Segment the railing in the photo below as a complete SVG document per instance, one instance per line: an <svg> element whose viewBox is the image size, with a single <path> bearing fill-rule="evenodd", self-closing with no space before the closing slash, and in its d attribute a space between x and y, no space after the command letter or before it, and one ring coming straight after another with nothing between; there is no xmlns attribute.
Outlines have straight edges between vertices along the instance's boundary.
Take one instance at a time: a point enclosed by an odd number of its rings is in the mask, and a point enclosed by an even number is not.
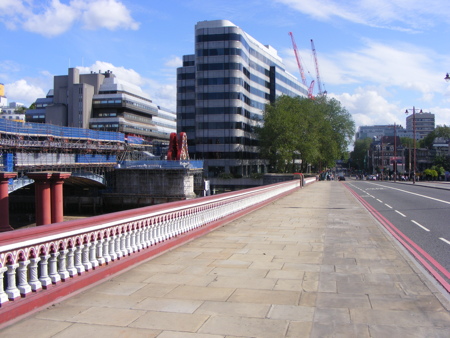
<svg viewBox="0 0 450 338"><path fill-rule="evenodd" d="M300 187L300 179L286 182L217 195L124 211L83 219L0 233L0 307L13 301L20 302L30 294L38 292L45 293L50 286L63 284L97 268L119 264L120 259L140 254L149 248L163 242L193 231L226 218L263 205Z"/></svg>

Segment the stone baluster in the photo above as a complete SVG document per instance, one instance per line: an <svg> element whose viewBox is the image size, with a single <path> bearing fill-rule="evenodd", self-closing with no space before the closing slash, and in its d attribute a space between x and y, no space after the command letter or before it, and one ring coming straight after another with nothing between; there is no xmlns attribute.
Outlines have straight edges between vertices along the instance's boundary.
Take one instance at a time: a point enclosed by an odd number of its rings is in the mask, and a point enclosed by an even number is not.
<svg viewBox="0 0 450 338"><path fill-rule="evenodd" d="M135 243L136 249L137 251L141 251L145 246L144 233L144 225L142 224L139 226L140 227L136 226L135 233Z"/></svg>
<svg viewBox="0 0 450 338"><path fill-rule="evenodd" d="M108 239L110 245L109 246L109 253L112 261L113 261L119 258L118 257L116 251L116 233L115 235L112 231L110 234L110 236Z"/></svg>
<svg viewBox="0 0 450 338"><path fill-rule="evenodd" d="M92 269L92 263L90 262L89 257L90 248L92 245L92 243L87 241L86 243L85 241L82 251L82 264L84 267L86 272Z"/></svg>
<svg viewBox="0 0 450 338"><path fill-rule="evenodd" d="M75 266L75 251L77 249L72 246L67 249L68 250L67 257L67 270L69 274L70 278L78 274L77 269Z"/></svg>
<svg viewBox="0 0 450 338"><path fill-rule="evenodd" d="M50 257L48 262L49 276L53 284L55 284L60 281L61 281L61 278L58 272L57 259L58 261L59 252L52 252L51 254L50 252Z"/></svg>
<svg viewBox="0 0 450 338"><path fill-rule="evenodd" d="M104 242L107 240L104 238L99 238L96 242L96 253L98 265L101 266L106 263L106 261L104 253Z"/></svg>
<svg viewBox="0 0 450 338"><path fill-rule="evenodd" d="M138 247L136 242L139 240L138 233L138 227L136 223L132 228L131 233L131 253L137 252L138 251Z"/></svg>
<svg viewBox="0 0 450 338"><path fill-rule="evenodd" d="M130 255L133 251L131 245L131 237L132 233L131 226L130 224L129 226L125 228L124 237L124 249L123 247L124 256Z"/></svg>
<svg viewBox="0 0 450 338"><path fill-rule="evenodd" d="M46 289L48 285L49 285L53 284L48 274L48 261L50 257L50 255L42 255L41 254L39 263L40 273L39 282L40 280L43 289Z"/></svg>
<svg viewBox="0 0 450 338"><path fill-rule="evenodd" d="M41 258L37 257L32 257L34 258L30 258L29 273L30 280L29 283L31 287L32 291L36 292L37 291L41 289L42 289L42 285L38 278L38 264Z"/></svg>
<svg viewBox="0 0 450 338"><path fill-rule="evenodd" d="M82 244L80 244L76 246L74 259L75 265L76 270L78 275L83 274L81 273L85 272L85 268L82 263L82 256L84 245Z"/></svg>
<svg viewBox="0 0 450 338"><path fill-rule="evenodd" d="M5 267L7 267L6 275L7 287L5 291L8 296L9 301L10 300L14 300L16 298L20 297L20 292L16 285L16 269L18 268L19 264L15 263L16 264L9 264Z"/></svg>
<svg viewBox="0 0 450 338"><path fill-rule="evenodd" d="M99 263L97 259L97 240L91 240L89 250L89 260L93 269L94 269L99 266Z"/></svg>
<svg viewBox="0 0 450 338"><path fill-rule="evenodd" d="M123 257L127 256L128 255L127 242L127 237L129 232L126 229L122 229L122 231L120 235L120 249Z"/></svg>
<svg viewBox="0 0 450 338"><path fill-rule="evenodd" d="M118 259L120 259L123 255L121 248L121 239L123 238L123 234L119 230L115 235L115 252Z"/></svg>
<svg viewBox="0 0 450 338"><path fill-rule="evenodd" d="M162 240L162 228L163 222L162 217L158 217L155 225L156 229L156 243L160 243Z"/></svg>
<svg viewBox="0 0 450 338"><path fill-rule="evenodd" d="M70 276L68 271L67 268L67 255L69 251L68 249L63 249L59 251L58 262L58 273L62 281L65 281Z"/></svg>
<svg viewBox="0 0 450 338"><path fill-rule="evenodd" d="M157 226L157 219L152 219L151 222L151 245L155 245L157 242L157 237L158 233Z"/></svg>
<svg viewBox="0 0 450 338"><path fill-rule="evenodd" d="M0 305L5 303L9 301L8 296L5 291L4 288L4 274L7 270L7 268L5 267L0 267Z"/></svg>
<svg viewBox="0 0 450 338"><path fill-rule="evenodd" d="M28 266L31 262L28 260L22 260L18 262L19 266L17 270L18 284L17 286L19 290L22 297L26 296L26 294L31 293L32 289L28 282Z"/></svg>
<svg viewBox="0 0 450 338"><path fill-rule="evenodd" d="M106 263L108 264L112 259L110 255L110 247L111 237L106 234L104 234L103 243L103 257Z"/></svg>

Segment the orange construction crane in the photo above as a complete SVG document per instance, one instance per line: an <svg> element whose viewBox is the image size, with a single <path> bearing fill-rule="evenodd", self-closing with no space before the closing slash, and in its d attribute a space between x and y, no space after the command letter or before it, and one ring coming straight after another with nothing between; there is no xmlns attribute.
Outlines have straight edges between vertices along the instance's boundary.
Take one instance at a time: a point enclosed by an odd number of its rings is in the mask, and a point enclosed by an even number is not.
<svg viewBox="0 0 450 338"><path fill-rule="evenodd" d="M316 52L315 46L313 41L311 38L311 45L314 58L316 71L316 75L317 79L319 92L318 95L325 95L327 91L323 91L322 88L322 84L320 78L319 67Z"/></svg>
<svg viewBox="0 0 450 338"><path fill-rule="evenodd" d="M309 98L313 98L312 93L314 85L314 81L311 82L310 86L308 86L302 65L300 61L300 57L299 55L297 46L292 32L288 32L291 37L293 47L297 63L300 73L302 79L302 83L308 88L308 96Z"/></svg>

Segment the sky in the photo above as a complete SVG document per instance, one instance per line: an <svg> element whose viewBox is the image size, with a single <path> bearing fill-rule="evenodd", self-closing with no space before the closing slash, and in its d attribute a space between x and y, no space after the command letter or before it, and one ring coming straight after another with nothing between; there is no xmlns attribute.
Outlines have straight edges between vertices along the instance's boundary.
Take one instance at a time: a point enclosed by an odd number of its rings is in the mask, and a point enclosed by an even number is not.
<svg viewBox="0 0 450 338"><path fill-rule="evenodd" d="M284 61L288 71L300 79L300 75L289 32L293 32L308 85L315 79L315 95L318 90L315 64L310 41L314 41L322 86L327 92L328 97L338 99L352 116L356 126L387 124L399 124L405 127L406 109L433 113L436 117L436 125L450 125L450 83L443 80L450 69L450 3L445 0L204 0L0 0L0 40L2 46L0 56L0 83L4 84L8 102L19 102L28 106L53 87L53 75L66 75L69 67L78 67L84 73L110 70L122 79L140 86L156 104L176 111L176 68L181 66L183 55L193 54L195 49L194 28L197 22L207 20L229 20L263 44L273 46Z"/></svg>

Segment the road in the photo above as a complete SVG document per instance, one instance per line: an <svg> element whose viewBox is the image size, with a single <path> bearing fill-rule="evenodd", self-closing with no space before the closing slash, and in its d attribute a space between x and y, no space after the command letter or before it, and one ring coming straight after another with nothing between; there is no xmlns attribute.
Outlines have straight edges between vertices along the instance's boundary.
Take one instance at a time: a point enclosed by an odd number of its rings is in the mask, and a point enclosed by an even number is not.
<svg viewBox="0 0 450 338"><path fill-rule="evenodd" d="M369 211L384 225L393 236L397 238L434 277L450 292L450 190L433 188L420 185L404 184L382 181L365 181L352 180L344 182L346 185Z"/></svg>

